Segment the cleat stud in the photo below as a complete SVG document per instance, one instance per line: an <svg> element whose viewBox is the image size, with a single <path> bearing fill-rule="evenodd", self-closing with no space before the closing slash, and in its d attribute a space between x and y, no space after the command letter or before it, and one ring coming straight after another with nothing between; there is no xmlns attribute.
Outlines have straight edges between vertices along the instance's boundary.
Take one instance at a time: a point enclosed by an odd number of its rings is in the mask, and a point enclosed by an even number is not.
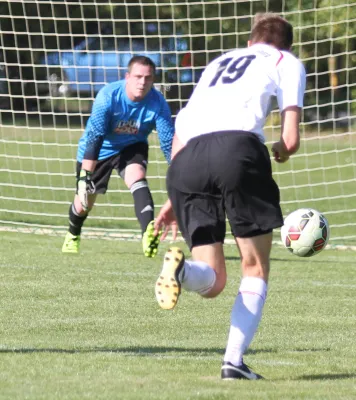
<svg viewBox="0 0 356 400"><path fill-rule="evenodd" d="M160 286L162 284L159 282L157 282L157 285Z"/></svg>
<svg viewBox="0 0 356 400"><path fill-rule="evenodd" d="M177 288L179 286L177 284L173 284L173 287Z"/></svg>
<svg viewBox="0 0 356 400"><path fill-rule="evenodd" d="M170 258L169 257L165 257L165 261L170 261Z"/></svg>
<svg viewBox="0 0 356 400"><path fill-rule="evenodd" d="M178 297L178 293L174 293L175 296Z"/></svg>
<svg viewBox="0 0 356 400"><path fill-rule="evenodd" d="M175 258L175 261L178 263L181 261L177 258Z"/></svg>
<svg viewBox="0 0 356 400"><path fill-rule="evenodd" d="M166 288L169 288L169 285L165 285Z"/></svg>
<svg viewBox="0 0 356 400"><path fill-rule="evenodd" d="M161 295L162 294L160 291L157 293Z"/></svg>
<svg viewBox="0 0 356 400"><path fill-rule="evenodd" d="M180 254L182 254L182 250L178 249L177 252Z"/></svg>
<svg viewBox="0 0 356 400"><path fill-rule="evenodd" d="M176 300L174 299L172 299L172 303L176 303Z"/></svg>

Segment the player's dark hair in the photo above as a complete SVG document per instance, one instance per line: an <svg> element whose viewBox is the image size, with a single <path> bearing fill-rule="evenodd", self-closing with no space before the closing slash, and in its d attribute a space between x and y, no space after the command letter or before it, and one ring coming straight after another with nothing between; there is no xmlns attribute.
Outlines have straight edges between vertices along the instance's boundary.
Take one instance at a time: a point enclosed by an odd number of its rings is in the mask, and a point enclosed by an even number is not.
<svg viewBox="0 0 356 400"><path fill-rule="evenodd" d="M275 47L280 50L290 50L293 42L293 28L291 24L283 18L276 14L272 13L258 13L255 17L254 22L251 33L250 38L252 44L259 43L264 43L269 44Z"/></svg>
<svg viewBox="0 0 356 400"><path fill-rule="evenodd" d="M152 68L153 74L154 75L156 71L156 66L154 62L149 58L145 56L141 56L140 55L136 56L133 56L130 60L127 67L129 72L131 72L131 69L134 64L138 64L142 65L149 66Z"/></svg>

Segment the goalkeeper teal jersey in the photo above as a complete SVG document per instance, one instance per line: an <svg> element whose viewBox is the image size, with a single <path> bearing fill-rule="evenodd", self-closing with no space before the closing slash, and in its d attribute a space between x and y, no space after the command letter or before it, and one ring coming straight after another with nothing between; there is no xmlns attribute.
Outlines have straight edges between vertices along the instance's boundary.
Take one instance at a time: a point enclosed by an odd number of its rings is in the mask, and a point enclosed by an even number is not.
<svg viewBox="0 0 356 400"><path fill-rule="evenodd" d="M94 160L102 160L117 154L126 147L139 142L143 142L147 143L149 134L155 129L157 130L161 149L168 163L170 162L171 149L174 132L174 127L169 106L161 93L153 87L142 101L136 102L131 101L128 97L125 89L126 83L125 79L109 84L100 90L95 99L90 117L87 122L86 128L79 142L77 157L78 162L82 162L83 159Z"/></svg>

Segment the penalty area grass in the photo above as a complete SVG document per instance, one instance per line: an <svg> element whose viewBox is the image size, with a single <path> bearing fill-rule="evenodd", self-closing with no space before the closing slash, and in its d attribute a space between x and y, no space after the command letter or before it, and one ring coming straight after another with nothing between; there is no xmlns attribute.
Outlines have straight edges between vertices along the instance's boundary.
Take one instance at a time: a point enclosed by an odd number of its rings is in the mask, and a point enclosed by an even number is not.
<svg viewBox="0 0 356 400"><path fill-rule="evenodd" d="M63 238L16 233L1 232L0 331L0 399L143 399L147 400L228 399L238 398L249 399L355 399L356 377L355 359L356 305L356 273L355 252L328 249L314 257L304 259L291 255L285 248L274 246L271 256L271 274L268 295L260 327L245 357L245 362L265 377L265 381L221 381L220 369L227 338L231 310L240 282L239 258L234 246L226 245L228 282L224 292L216 299L206 300L184 290L176 308L172 311L160 310L154 294L154 285L161 268L162 258L170 243L162 243L155 259L148 259L143 256L140 242L134 242L82 239L80 255L61 254ZM186 245L179 244L189 257Z"/></svg>

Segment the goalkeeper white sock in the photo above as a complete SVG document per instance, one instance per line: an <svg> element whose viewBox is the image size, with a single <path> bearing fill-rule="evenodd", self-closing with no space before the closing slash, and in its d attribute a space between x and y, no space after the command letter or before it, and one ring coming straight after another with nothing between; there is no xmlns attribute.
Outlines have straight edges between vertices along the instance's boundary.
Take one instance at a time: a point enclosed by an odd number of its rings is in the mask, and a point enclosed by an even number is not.
<svg viewBox="0 0 356 400"><path fill-rule="evenodd" d="M224 360L237 366L242 364L242 359L243 355L250 344L256 332L262 316L262 312L267 294L267 284L261 278L253 277L244 277L241 282L238 295L233 306L231 317L231 325Z"/></svg>
<svg viewBox="0 0 356 400"><path fill-rule="evenodd" d="M180 273L179 278L181 282L182 288L188 291L193 291L198 293L202 295L207 294L211 290L215 283L216 279L216 274L213 268L204 262L198 261L189 260L185 260L184 267Z"/></svg>

